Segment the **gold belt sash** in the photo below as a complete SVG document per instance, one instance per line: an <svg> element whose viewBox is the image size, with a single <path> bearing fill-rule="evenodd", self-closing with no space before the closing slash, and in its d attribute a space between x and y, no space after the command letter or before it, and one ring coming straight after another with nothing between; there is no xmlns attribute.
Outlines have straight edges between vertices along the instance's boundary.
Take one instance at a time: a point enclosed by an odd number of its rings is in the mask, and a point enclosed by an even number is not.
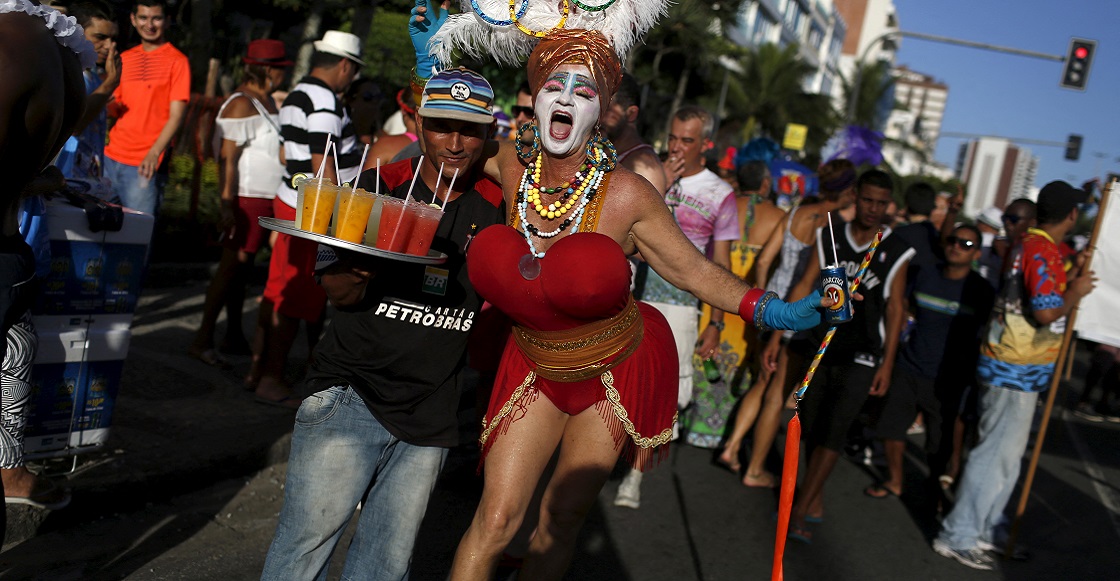
<svg viewBox="0 0 1120 581"><path fill-rule="evenodd" d="M644 326L636 303L631 295L625 308L613 317L574 328L560 331L537 331L515 326L512 333L514 341L531 362L535 372L546 379L563 382L577 382L597 377L610 370L634 352L642 339Z"/></svg>

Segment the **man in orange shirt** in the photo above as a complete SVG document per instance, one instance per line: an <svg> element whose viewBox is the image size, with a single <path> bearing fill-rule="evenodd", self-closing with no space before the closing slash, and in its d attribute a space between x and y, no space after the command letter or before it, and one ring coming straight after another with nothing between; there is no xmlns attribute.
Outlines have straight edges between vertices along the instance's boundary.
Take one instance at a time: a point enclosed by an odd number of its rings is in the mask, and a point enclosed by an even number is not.
<svg viewBox="0 0 1120 581"><path fill-rule="evenodd" d="M166 40L166 6L164 0L137 0L130 15L130 21L141 39L141 44L122 53L122 71L120 84L114 93L109 114L117 119L109 134L109 142L105 149L104 175L112 180L114 190L125 207L152 214L157 213L165 180L155 174L164 152L181 123L190 97L190 75L188 58Z"/></svg>

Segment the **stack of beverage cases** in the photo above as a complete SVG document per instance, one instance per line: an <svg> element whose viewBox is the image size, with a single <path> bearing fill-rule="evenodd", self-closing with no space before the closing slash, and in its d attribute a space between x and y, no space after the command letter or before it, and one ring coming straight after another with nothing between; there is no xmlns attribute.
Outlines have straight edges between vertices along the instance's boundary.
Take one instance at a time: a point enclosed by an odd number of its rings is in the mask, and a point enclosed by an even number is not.
<svg viewBox="0 0 1120 581"><path fill-rule="evenodd" d="M298 193L296 227L311 233L330 236L350 243L359 244L387 251L418 256L427 256L444 210L437 205L420 203L409 196L405 199L382 195L345 184L337 185L330 178L319 176L295 179Z"/></svg>

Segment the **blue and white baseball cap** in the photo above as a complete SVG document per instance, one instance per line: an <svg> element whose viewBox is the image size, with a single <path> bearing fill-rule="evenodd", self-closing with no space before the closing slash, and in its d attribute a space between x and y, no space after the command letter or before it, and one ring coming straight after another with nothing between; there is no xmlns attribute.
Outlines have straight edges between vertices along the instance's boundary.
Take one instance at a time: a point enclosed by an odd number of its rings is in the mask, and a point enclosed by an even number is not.
<svg viewBox="0 0 1120 581"><path fill-rule="evenodd" d="M494 92L490 84L479 74L466 68L460 67L439 72L429 79L425 86L418 113L421 117L455 119L474 123L487 124L493 123L495 119L491 111L494 97Z"/></svg>

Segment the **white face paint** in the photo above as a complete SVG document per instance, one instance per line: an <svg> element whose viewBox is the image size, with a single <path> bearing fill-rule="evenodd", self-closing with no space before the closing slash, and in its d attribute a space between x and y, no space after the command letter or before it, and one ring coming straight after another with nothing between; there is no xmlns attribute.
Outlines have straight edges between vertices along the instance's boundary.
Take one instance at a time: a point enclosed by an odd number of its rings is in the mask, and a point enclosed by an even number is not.
<svg viewBox="0 0 1120 581"><path fill-rule="evenodd" d="M557 157L565 157L578 152L584 148L600 116L599 90L588 68L583 65L561 65L554 70L541 86L535 98L534 109L540 129L542 146L547 153Z"/></svg>

